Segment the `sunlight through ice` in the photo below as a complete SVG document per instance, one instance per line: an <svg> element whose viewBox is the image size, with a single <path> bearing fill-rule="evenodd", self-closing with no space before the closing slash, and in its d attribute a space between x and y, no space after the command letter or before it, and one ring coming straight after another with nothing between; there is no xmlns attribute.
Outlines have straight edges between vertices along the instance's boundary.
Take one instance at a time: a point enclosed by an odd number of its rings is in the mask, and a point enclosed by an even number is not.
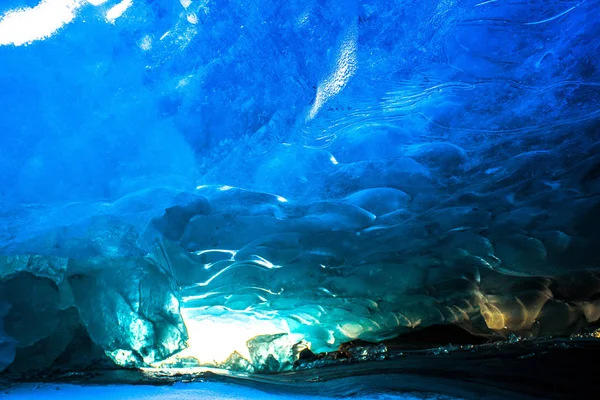
<svg viewBox="0 0 600 400"><path fill-rule="evenodd" d="M117 19L122 16L129 7L133 4L133 0L122 0L121 2L117 4L107 11L106 16L106 20L111 23L114 23L116 19Z"/></svg>
<svg viewBox="0 0 600 400"><path fill-rule="evenodd" d="M188 333L188 348L177 354L176 358L189 357L197 358L201 364L223 363L233 352L237 352L243 357L250 361L250 355L246 343L250 339L258 335L289 333L289 328L284 320L257 318L253 313L239 312L234 312L212 317L206 313L197 316L197 310L191 309L182 309L182 314Z"/></svg>
<svg viewBox="0 0 600 400"><path fill-rule="evenodd" d="M357 53L358 29L356 25L352 25L348 30L340 50L338 58L334 70L328 78L318 86L315 100L311 108L308 116L308 120L312 120L317 114L321 107L329 100L340 92L347 84L356 71L357 67Z"/></svg>
<svg viewBox="0 0 600 400"><path fill-rule="evenodd" d="M9 11L0 17L0 45L11 45L19 46L50 37L62 27L72 21L78 8L82 6L85 0L44 0L36 6L32 8L23 8Z"/></svg>
<svg viewBox="0 0 600 400"><path fill-rule="evenodd" d="M109 0L87 0L89 3L95 6L99 6L99 5L103 4Z"/></svg>

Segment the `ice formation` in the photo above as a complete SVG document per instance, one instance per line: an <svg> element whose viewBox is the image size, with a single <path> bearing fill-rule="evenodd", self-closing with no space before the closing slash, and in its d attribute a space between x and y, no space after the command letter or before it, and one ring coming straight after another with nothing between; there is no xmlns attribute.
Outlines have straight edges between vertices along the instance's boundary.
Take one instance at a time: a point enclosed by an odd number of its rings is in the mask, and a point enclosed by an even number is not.
<svg viewBox="0 0 600 400"><path fill-rule="evenodd" d="M239 400L253 400L258 398L266 400L333 400L339 398L335 395L323 396L318 396L291 394L272 394L261 390L222 383L197 383L185 385L176 385L172 387L165 387L134 385L85 386L73 385L21 385L10 390L6 395L5 399L34 400L41 400L56 399L57 393L68 398L84 398L90 400L103 400L109 398L115 400L129 400L133 398L147 400L197 399L212 400L234 399ZM381 400L456 400L457 398L429 393L416 392L405 394L380 394L376 397ZM358 400L373 400L371 395L359 395L352 397Z"/></svg>
<svg viewBox="0 0 600 400"><path fill-rule="evenodd" d="M111 364L140 367L218 365L261 373L289 370L303 349L324 353L356 338L376 342L437 325L456 325L484 338L532 337L578 333L600 320L600 18L599 0L528 2L409 0L403 2L314 0L240 3L216 0L96 1L9 0L0 4L0 370L19 373L34 369Z"/></svg>

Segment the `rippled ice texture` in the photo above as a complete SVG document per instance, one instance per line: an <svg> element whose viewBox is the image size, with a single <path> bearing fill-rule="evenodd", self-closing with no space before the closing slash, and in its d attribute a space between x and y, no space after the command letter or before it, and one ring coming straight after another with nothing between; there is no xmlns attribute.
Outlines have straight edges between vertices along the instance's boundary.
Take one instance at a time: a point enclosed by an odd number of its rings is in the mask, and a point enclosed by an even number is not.
<svg viewBox="0 0 600 400"><path fill-rule="evenodd" d="M600 1L594 0L528 2L518 1L347 1L101 0L4 0L0 6L0 320L0 366L17 372L56 364L83 365L104 352L121 365L152 365L182 350L206 363L222 362L233 349L260 368L270 347L279 367L285 369L288 347L304 338L315 352L331 350L351 339L381 340L434 324L458 324L477 334L495 337L571 333L599 319L600 244ZM289 334L262 341L258 352L245 345L256 334Z"/></svg>

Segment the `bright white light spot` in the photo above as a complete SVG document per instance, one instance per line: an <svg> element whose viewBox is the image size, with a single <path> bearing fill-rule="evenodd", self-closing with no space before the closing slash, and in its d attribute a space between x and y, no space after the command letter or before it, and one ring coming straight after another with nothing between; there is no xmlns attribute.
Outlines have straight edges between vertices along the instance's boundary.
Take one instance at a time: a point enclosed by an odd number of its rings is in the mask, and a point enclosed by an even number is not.
<svg viewBox="0 0 600 400"><path fill-rule="evenodd" d="M179 81L176 86L176 89L180 89L185 87L189 84L190 80L195 76L193 75L188 75L188 76L181 79Z"/></svg>
<svg viewBox="0 0 600 400"><path fill-rule="evenodd" d="M318 288L318 290L320 290L325 293L332 296L333 297L337 297L337 295L333 294L331 291L326 288L322 287Z"/></svg>
<svg viewBox="0 0 600 400"><path fill-rule="evenodd" d="M277 200L280 202L285 203L289 201L285 198L281 196L277 196Z"/></svg>
<svg viewBox="0 0 600 400"><path fill-rule="evenodd" d="M315 101L308 115L308 120L312 120L316 115L322 106L329 100L340 92L347 84L356 71L357 67L357 53L358 29L356 25L350 27L342 44L334 70L328 78L324 82L320 83L318 87Z"/></svg>
<svg viewBox="0 0 600 400"><path fill-rule="evenodd" d="M218 190L223 191L227 191L233 189L233 187L225 185L224 186L220 186Z"/></svg>
<svg viewBox="0 0 600 400"><path fill-rule="evenodd" d="M119 365L124 366L128 365L135 364L137 360L136 359L132 351L128 350L123 350L119 349L111 352L105 352L110 357Z"/></svg>
<svg viewBox="0 0 600 400"><path fill-rule="evenodd" d="M109 0L87 0L88 2L89 3L95 6L98 6L104 3Z"/></svg>
<svg viewBox="0 0 600 400"><path fill-rule="evenodd" d="M216 264L214 263L207 263L209 264L205 264L203 268L206 270L210 269L211 268Z"/></svg>
<svg viewBox="0 0 600 400"><path fill-rule="evenodd" d="M205 250L202 250L194 252L194 254L199 255L201 255L209 253L223 253L230 254L232 257L233 258L237 252L236 250L215 249L214 249L209 249Z"/></svg>
<svg viewBox="0 0 600 400"><path fill-rule="evenodd" d="M159 40L161 41L170 34L170 31L165 32L162 36L161 36Z"/></svg>
<svg viewBox="0 0 600 400"><path fill-rule="evenodd" d="M176 89L180 89L188 85L189 81L187 78L182 78L184 79L180 79L176 86Z"/></svg>
<svg viewBox="0 0 600 400"><path fill-rule="evenodd" d="M250 361L250 355L246 343L250 339L258 335L289 333L289 328L284 320L270 320L257 318L253 313L231 311L222 315L211 317L206 311L199 315L192 309L182 309L182 316L188 332L188 348L179 353L176 357L193 357L197 359L203 364L211 364L224 362L234 351Z"/></svg>
<svg viewBox="0 0 600 400"><path fill-rule="evenodd" d="M122 16L129 7L133 4L133 0L122 0L121 2L117 4L107 11L106 16L106 20L111 23L114 23L116 19L117 19Z"/></svg>
<svg viewBox="0 0 600 400"><path fill-rule="evenodd" d="M188 22L195 25L196 24L198 23L198 19L196 15L194 14L189 14L187 17Z"/></svg>
<svg viewBox="0 0 600 400"><path fill-rule="evenodd" d="M147 35L143 37L140 43L140 48L145 51L149 51L152 47L152 40L150 36Z"/></svg>
<svg viewBox="0 0 600 400"><path fill-rule="evenodd" d="M30 43L34 41L50 37L62 27L72 21L78 8L83 4L83 0L44 0L36 6L32 8L24 8L9 11L0 17L0 45L14 45L18 46Z"/></svg>
<svg viewBox="0 0 600 400"><path fill-rule="evenodd" d="M335 165L339 164L335 157L333 155L330 157L330 161Z"/></svg>
<svg viewBox="0 0 600 400"><path fill-rule="evenodd" d="M250 286L249 289L259 290L273 295L281 295L284 291L283 287L282 289L281 287L278 292L275 292L271 290L265 288L253 286Z"/></svg>
<svg viewBox="0 0 600 400"><path fill-rule="evenodd" d="M221 267L224 266L224 269L228 269L228 267L232 265L231 262L234 261L232 257L231 259L223 260L218 261L209 263L208 264L204 264L203 268L206 270L208 270L215 266Z"/></svg>
<svg viewBox="0 0 600 400"><path fill-rule="evenodd" d="M297 23L299 27L306 25L309 21L309 15L310 15L308 11L307 11L303 13L298 17Z"/></svg>
<svg viewBox="0 0 600 400"><path fill-rule="evenodd" d="M192 1L190 0L180 0L181 5L186 9L191 5Z"/></svg>
<svg viewBox="0 0 600 400"><path fill-rule="evenodd" d="M200 295L188 296L183 296L182 299L184 303L196 300L204 299L210 297L214 295L218 295L221 293L217 292L208 292Z"/></svg>
<svg viewBox="0 0 600 400"><path fill-rule="evenodd" d="M277 269L282 267L278 265L275 265L269 261L262 257L258 255L254 255L251 257L254 263L258 264L258 265L268 269Z"/></svg>
<svg viewBox="0 0 600 400"><path fill-rule="evenodd" d="M351 339L355 339L359 337L365 330L363 326L361 324L353 322L347 322L340 325L338 325L338 329L347 337Z"/></svg>

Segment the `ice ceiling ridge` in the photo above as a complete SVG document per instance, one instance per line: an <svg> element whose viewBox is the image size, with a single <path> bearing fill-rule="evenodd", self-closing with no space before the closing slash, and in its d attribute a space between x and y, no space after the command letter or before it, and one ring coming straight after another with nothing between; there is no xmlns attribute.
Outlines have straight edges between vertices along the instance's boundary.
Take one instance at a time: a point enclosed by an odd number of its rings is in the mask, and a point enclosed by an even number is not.
<svg viewBox="0 0 600 400"><path fill-rule="evenodd" d="M583 197L579 191L543 184L528 192L521 191L518 203L514 197L486 196L459 190L445 201L427 204L421 200L426 189L410 194L393 187L367 187L338 198L308 202L279 195L220 185L200 185L192 193L159 189L103 205L99 214L86 216L66 226L54 227L11 248L38 249L39 255L7 255L2 257L2 303L7 305L6 336L27 349L56 334L60 325L81 326L104 352L120 365L153 365L162 360L197 359L199 364L220 365L234 352L244 359L251 358L245 343L257 335L289 335L273 342L290 348L302 340L315 352L330 351L353 339L384 340L415 329L442 324L457 324L476 334L491 337L506 337L511 333L528 336L560 334L576 331L599 319L596 295L600 289L600 277L586 266L586 255L592 255L597 231L585 228L598 210L597 196ZM547 192L561 190L580 204L571 215L549 213L554 203L534 207L525 205L529 197L537 199L543 187ZM117 213L145 201L158 202L162 192L167 207L150 212L144 230ZM48 327L33 334L10 325L10 310L36 318L48 319ZM429 183L428 190L436 190L429 170L412 160L393 172ZM496 194L503 186L512 194L524 168L514 168L494 185ZM244 334L228 338L232 346L217 352L215 331L222 336L234 329ZM47 292L43 313L28 291ZM241 331L242 326L255 326L261 329Z"/></svg>

